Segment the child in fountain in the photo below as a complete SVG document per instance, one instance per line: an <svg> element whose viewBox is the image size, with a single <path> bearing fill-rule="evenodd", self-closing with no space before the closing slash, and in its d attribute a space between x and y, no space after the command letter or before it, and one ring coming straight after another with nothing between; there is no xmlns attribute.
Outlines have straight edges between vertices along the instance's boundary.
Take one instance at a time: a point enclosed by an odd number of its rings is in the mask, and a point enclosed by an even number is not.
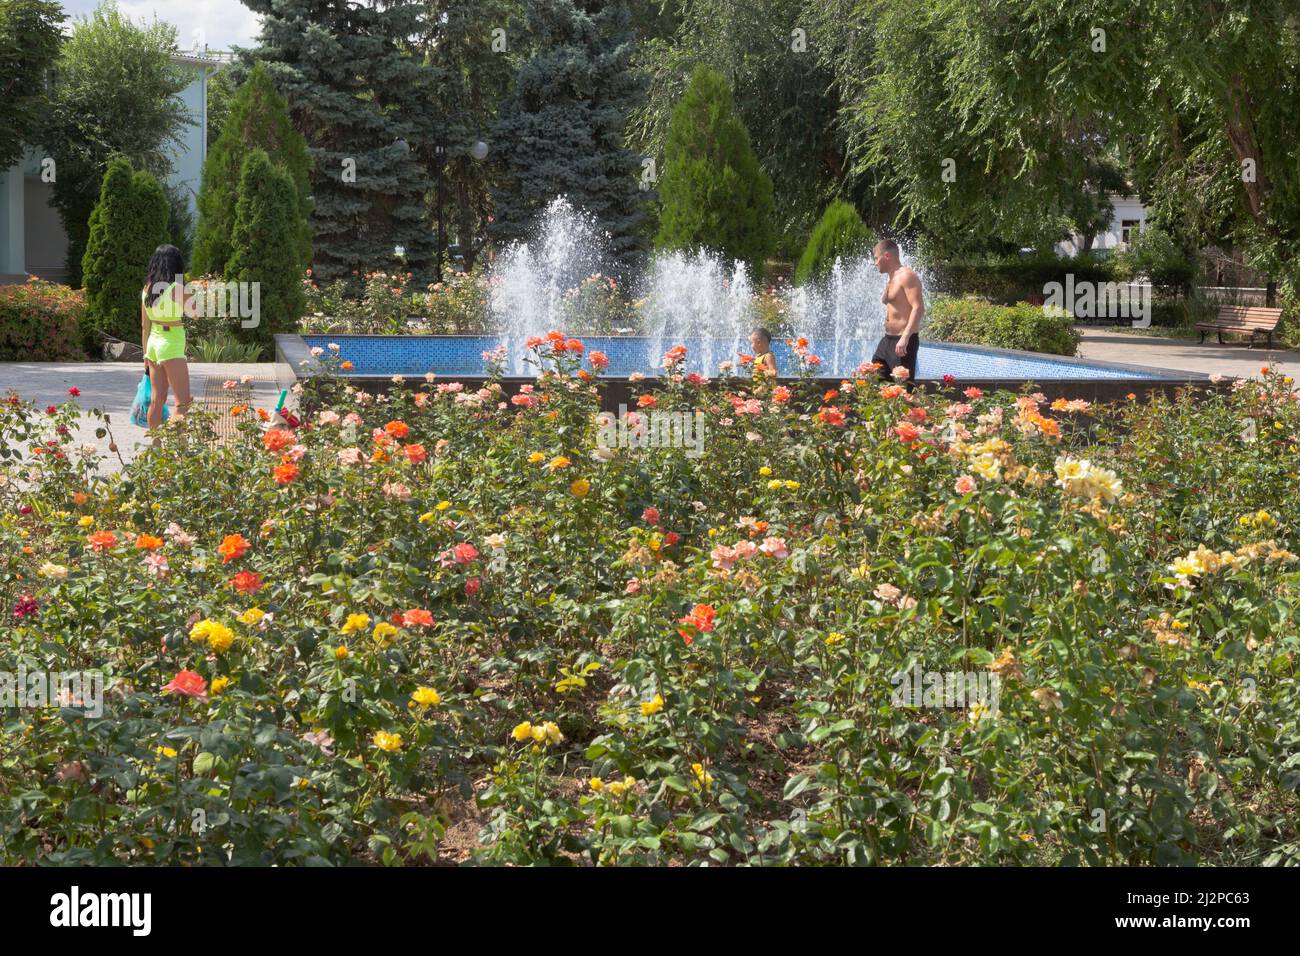
<svg viewBox="0 0 1300 956"><path fill-rule="evenodd" d="M777 376L777 368L774 354L771 350L771 334L766 328L760 327L751 332L750 343L754 353L754 373L756 377L762 375L774 378Z"/></svg>

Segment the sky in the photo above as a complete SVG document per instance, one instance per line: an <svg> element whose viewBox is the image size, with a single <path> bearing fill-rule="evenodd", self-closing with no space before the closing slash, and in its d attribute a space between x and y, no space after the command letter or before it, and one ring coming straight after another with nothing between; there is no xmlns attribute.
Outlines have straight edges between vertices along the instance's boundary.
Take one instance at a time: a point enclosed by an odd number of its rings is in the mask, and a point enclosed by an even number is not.
<svg viewBox="0 0 1300 956"><path fill-rule="evenodd" d="M196 35L212 50L229 50L232 45L251 46L259 30L259 17L237 0L165 0L116 0L117 7L136 23L146 23L155 19L171 22L178 30L177 42L180 49L187 50L194 48ZM90 15L100 0L60 0L68 18L67 28L77 19Z"/></svg>

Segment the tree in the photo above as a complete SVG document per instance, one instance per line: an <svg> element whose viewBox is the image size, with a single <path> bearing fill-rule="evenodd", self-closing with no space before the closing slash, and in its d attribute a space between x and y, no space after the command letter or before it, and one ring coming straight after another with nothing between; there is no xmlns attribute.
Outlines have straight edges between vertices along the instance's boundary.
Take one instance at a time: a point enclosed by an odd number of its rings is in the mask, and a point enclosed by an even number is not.
<svg viewBox="0 0 1300 956"><path fill-rule="evenodd" d="M56 68L57 76L40 142L57 164L51 204L58 210L69 239L67 256L71 285L81 284L81 264L88 236L88 221L110 158L120 155L161 180L172 171L169 153L179 148L182 128L193 123L178 95L191 82L190 74L171 59L176 46L176 28L160 20L139 28L121 14L111 0L105 0L89 18L78 19L62 49Z"/></svg>
<svg viewBox="0 0 1300 956"><path fill-rule="evenodd" d="M904 219L951 246L966 241L1010 240L1018 244L1048 244L1064 230L1083 230L1097 218L1109 164L1134 173L1136 189L1181 244L1237 242L1255 267L1275 271L1300 292L1300 139L1294 105L1300 96L1300 10L1292 0L1251 0L1247 16L1237 4L1199 0L1096 0L1087 4L1062 4L1054 0L937 0L925 3L869 0L847 6L847 31L872 31L872 46L865 57L840 59L837 68L844 95L843 115L859 170L875 170L898 195ZM955 178L939 173L950 162Z"/></svg>
<svg viewBox="0 0 1300 956"><path fill-rule="evenodd" d="M265 350L273 347L273 334L294 331L305 306L301 272L292 251L301 234L298 217L300 213L298 188L289 172L273 163L264 149L253 149L244 159L238 190L239 197L234 216L226 278L232 281L258 284L258 323L250 329L241 327L233 333L241 340L262 345Z"/></svg>
<svg viewBox="0 0 1300 956"><path fill-rule="evenodd" d="M366 272L391 270L404 261L418 277L428 274L434 243L425 203L431 184L421 157L433 150L436 117L430 109L433 74L413 45L430 31L421 0L394 0L366 5L322 3L317 0L244 0L245 5L263 16L258 46L230 68L239 82L260 60L288 104L293 126L303 134L313 163L311 172L313 271L322 282L342 278L359 290Z"/></svg>
<svg viewBox="0 0 1300 956"><path fill-rule="evenodd" d="M662 203L656 249L686 249L707 248L746 263L752 274L759 277L775 244L772 183L755 158L746 128L735 114L731 92L723 76L704 66L697 68L685 93L675 107L666 140L664 168L658 185Z"/></svg>
<svg viewBox="0 0 1300 956"><path fill-rule="evenodd" d="M874 236L854 207L849 203L837 200L829 205L813 231L796 268L795 281L798 285L823 277L830 271L837 258L846 259L850 256L867 252L874 244Z"/></svg>
<svg viewBox="0 0 1300 956"><path fill-rule="evenodd" d="M61 26L66 19L60 5L52 0L7 0L0 8L0 170L7 169L20 159L24 145L33 142L41 127L43 112L46 108L46 86L49 72L55 61L62 41Z"/></svg>
<svg viewBox="0 0 1300 956"><path fill-rule="evenodd" d="M502 180L493 193L496 219L492 231L496 240L507 241L525 239L542 209L558 195L566 195L572 205L589 213L609 236L613 271L626 275L642 263L646 247L644 198L638 184L640 158L625 146L625 126L641 94L641 84L629 66L634 43L628 6L623 0L525 0L525 24L511 33L530 37L527 57L515 76L513 89L501 104L491 141Z"/></svg>
<svg viewBox="0 0 1300 956"><path fill-rule="evenodd" d="M633 131L637 147L647 155L661 157L672 113L698 65L710 66L729 82L737 114L750 133L752 145L761 165L773 177L776 221L782 231L801 238L812 227L818 211L831 195L845 193L849 183L844 141L837 120L839 98L833 82L834 74L818 54L843 33L841 22L820 22L819 9L827 0L686 0L675 5L677 26L669 36L651 38L641 44L636 64L649 75L648 101L634 116Z"/></svg>
<svg viewBox="0 0 1300 956"><path fill-rule="evenodd" d="M1253 0L1247 14L1232 4L1191 0L1145 0L1142 6L1141 58L1148 78L1147 92L1124 115L1143 194L1155 208L1157 221L1177 235L1179 244L1234 244L1243 249L1248 265L1280 279L1285 296L1300 302L1300 127L1296 122L1296 103L1300 101L1300 8L1291 0Z"/></svg>
<svg viewBox="0 0 1300 956"><path fill-rule="evenodd" d="M214 74L208 81L207 90L207 140L210 150L219 139L231 107L231 103L237 90L237 85L232 78L232 71L223 69Z"/></svg>
<svg viewBox="0 0 1300 956"><path fill-rule="evenodd" d="M294 183L297 207L290 221L299 231L288 252L301 273L311 261L311 234L308 219L311 210L309 175L311 161L304 138L291 124L286 101L278 94L264 65L256 65L234 95L221 135L210 148L203 168L203 180L198 199L199 219L192 266L193 273L224 275L230 252L231 237L245 157L256 148L265 151L273 164L287 171Z"/></svg>
<svg viewBox="0 0 1300 956"><path fill-rule="evenodd" d="M145 170L133 171L127 159L119 157L110 162L102 182L99 198L89 218L89 233L82 264L86 297L85 344L90 351L98 345L96 333L103 333L121 340L134 341L139 334L141 296L148 262L154 250L168 239L168 203L165 193L154 177Z"/></svg>

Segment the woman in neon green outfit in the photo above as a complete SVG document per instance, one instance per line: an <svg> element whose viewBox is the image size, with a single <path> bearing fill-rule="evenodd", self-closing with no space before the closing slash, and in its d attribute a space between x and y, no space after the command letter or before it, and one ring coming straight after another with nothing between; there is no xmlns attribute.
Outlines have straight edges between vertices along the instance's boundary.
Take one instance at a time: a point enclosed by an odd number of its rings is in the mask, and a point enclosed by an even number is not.
<svg viewBox="0 0 1300 956"><path fill-rule="evenodd" d="M141 321L146 363L150 376L151 400L147 415L148 427L151 431L161 425L163 409L169 388L176 392L175 412L182 417L191 403L188 370L185 354L184 316L192 313L192 304L185 298L182 254L175 246L166 244L158 247L150 258L145 287L142 291ZM154 447L161 443L155 437Z"/></svg>

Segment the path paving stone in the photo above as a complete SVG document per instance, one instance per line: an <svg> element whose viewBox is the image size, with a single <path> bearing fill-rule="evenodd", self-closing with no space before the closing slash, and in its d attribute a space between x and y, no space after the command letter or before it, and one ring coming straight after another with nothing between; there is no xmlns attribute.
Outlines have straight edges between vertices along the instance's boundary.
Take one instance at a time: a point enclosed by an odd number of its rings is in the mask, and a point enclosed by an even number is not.
<svg viewBox="0 0 1300 956"><path fill-rule="evenodd" d="M91 442L104 457L100 463L100 473L119 469L123 463L131 461L149 442L143 429L129 423L130 408L143 370L142 364L130 362L40 363L2 362L0 366L0 396L15 390L21 398L34 401L39 407L73 401L84 409L74 436L74 447ZM254 406L273 410L279 396L273 363L189 363L191 392L196 405L210 394L212 402L228 409L236 395L222 389L222 382L253 376L248 388L235 391ZM96 438L95 431L103 423L87 411L97 406L110 415L111 437ZM67 390L73 386L79 389L80 396L71 399ZM297 408L293 394L286 398L286 407ZM176 400L170 393L167 402L174 413ZM116 455L109 451L110 441L115 441L118 448Z"/></svg>

